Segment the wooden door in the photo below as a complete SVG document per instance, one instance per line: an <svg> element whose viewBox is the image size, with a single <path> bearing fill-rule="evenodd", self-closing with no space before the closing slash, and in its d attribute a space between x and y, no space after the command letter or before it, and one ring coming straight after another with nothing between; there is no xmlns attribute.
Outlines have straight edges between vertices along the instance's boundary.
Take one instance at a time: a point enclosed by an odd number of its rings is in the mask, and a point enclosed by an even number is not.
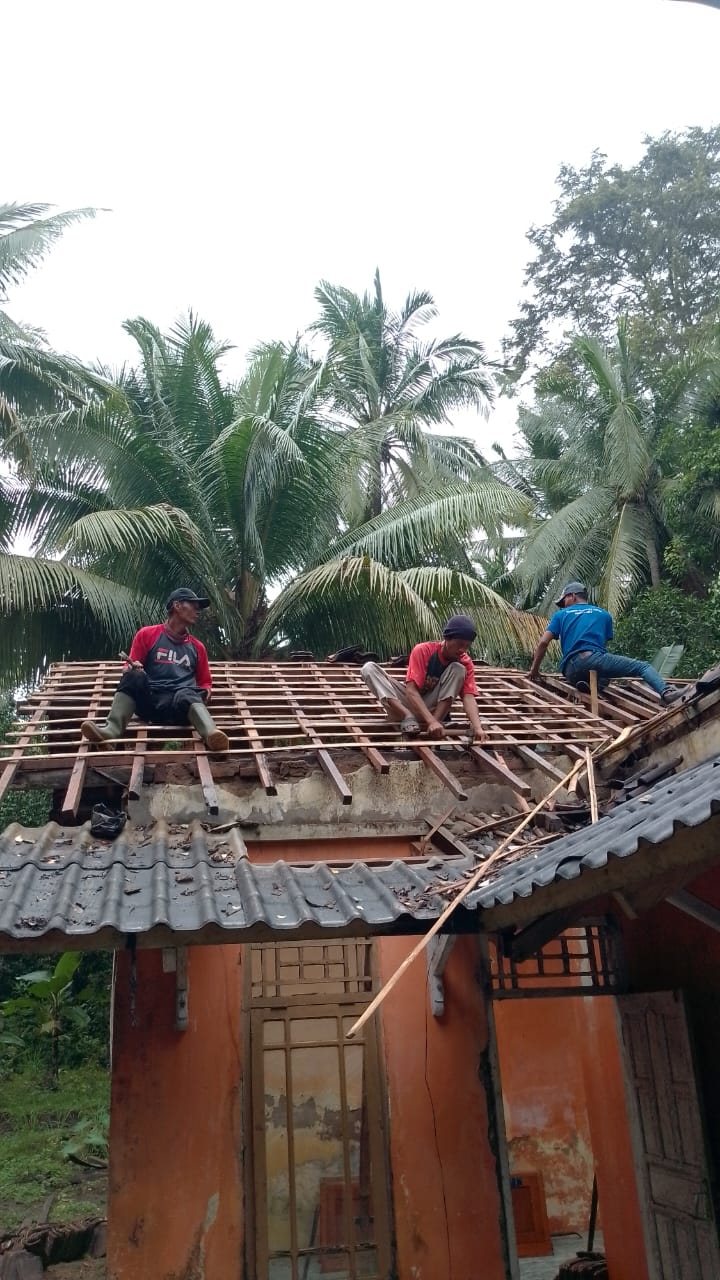
<svg viewBox="0 0 720 1280"><path fill-rule="evenodd" d="M645 1231L650 1280L717 1280L720 1275L720 1252L711 1199L702 1120L684 1003L681 993L664 992L617 997L624 1054L629 1111Z"/></svg>

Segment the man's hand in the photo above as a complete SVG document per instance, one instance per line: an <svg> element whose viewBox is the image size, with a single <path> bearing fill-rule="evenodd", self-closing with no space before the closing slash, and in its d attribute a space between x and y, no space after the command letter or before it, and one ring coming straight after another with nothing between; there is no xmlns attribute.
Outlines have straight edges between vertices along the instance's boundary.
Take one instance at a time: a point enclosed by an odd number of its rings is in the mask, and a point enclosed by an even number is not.
<svg viewBox="0 0 720 1280"><path fill-rule="evenodd" d="M208 705L211 700L211 690L207 689L202 689L201 692L202 697L205 704Z"/></svg>
<svg viewBox="0 0 720 1280"><path fill-rule="evenodd" d="M529 671L528 676L529 680L536 684L542 684L542 679L541 675L539 671Z"/></svg>
<svg viewBox="0 0 720 1280"><path fill-rule="evenodd" d="M446 737L446 732L443 723L433 717L428 723L427 730L430 737L440 739Z"/></svg>
<svg viewBox="0 0 720 1280"><path fill-rule="evenodd" d="M143 664L136 660L134 660L129 664L132 670L140 671L144 670Z"/></svg>

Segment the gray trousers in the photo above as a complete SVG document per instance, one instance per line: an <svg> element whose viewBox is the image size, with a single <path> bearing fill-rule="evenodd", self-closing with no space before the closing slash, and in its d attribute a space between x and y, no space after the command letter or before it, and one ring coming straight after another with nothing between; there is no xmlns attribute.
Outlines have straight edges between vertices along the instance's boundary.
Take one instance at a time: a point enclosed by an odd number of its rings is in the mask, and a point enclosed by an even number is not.
<svg viewBox="0 0 720 1280"><path fill-rule="evenodd" d="M406 710L409 717L414 714L408 702L405 683L392 678L380 665L374 662L367 662L361 669L361 677L371 692L382 702L390 698L397 699ZM429 711L434 711L438 703L446 699L453 700L461 693L466 677L465 667L459 662L451 662L445 667L437 684L425 694L421 695L424 703Z"/></svg>

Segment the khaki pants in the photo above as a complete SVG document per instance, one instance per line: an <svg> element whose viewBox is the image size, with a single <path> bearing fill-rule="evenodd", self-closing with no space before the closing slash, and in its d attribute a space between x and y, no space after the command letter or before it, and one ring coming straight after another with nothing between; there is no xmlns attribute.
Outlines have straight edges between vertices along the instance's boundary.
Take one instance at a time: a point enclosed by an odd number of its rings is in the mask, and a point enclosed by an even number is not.
<svg viewBox="0 0 720 1280"><path fill-rule="evenodd" d="M371 692L382 702L390 698L397 699L406 710L408 716L415 716L407 700L406 684L394 679L376 662L368 662L361 669L361 677ZM438 703L447 699L452 701L461 693L466 677L465 667L459 662L451 662L445 667L438 682L432 689L422 696L422 700L429 711L434 711Z"/></svg>

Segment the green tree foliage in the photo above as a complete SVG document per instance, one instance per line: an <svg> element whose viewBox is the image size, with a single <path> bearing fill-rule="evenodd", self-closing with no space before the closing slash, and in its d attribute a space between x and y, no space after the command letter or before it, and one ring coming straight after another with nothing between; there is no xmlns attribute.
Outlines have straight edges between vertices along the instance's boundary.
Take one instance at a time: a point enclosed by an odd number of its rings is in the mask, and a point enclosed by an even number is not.
<svg viewBox="0 0 720 1280"><path fill-rule="evenodd" d="M112 392L76 409L34 420L28 428L34 467L20 478L15 527L35 534L37 552L85 574L88 580L117 583L118 599L150 617L161 616L166 595L180 581L203 588L213 603L204 623L212 653L231 656L301 645L322 652L357 638L391 653L436 630L445 611L463 606L476 610L484 644L491 652L530 645L537 627L479 581L465 547L473 528L489 529L527 515L528 499L488 472L469 444L423 437L425 421L443 421L451 406L479 396L478 354L454 350L460 340L420 348L409 335L418 300L410 300L399 318L383 311L382 343L394 332L393 358L404 388L382 405L381 426L388 449L388 484L380 514L361 524L353 513L353 476L362 469L377 423L359 423L340 414L342 377L355 386L356 364L331 346L327 361L314 361L300 344L260 347L239 387L226 386L219 368L225 349L207 325L191 317L166 335L142 319L125 326L138 345L139 364L117 376ZM6 648L0 632L0 662L39 661L41 652L56 652L51 601L37 611L43 623ZM130 607L111 620L117 631L128 619ZM86 636L96 654L109 648ZM361 517L368 513L364 498L357 507Z"/></svg>
<svg viewBox="0 0 720 1280"><path fill-rule="evenodd" d="M15 822L27 827L42 826L48 821L50 810L50 796L48 792L40 789L24 790L10 789L0 802L0 831ZM9 753L15 741L7 736L16 715L14 699L7 695L0 694L0 753ZM2 768L2 760L0 755L0 772Z"/></svg>
<svg viewBox="0 0 720 1280"><path fill-rule="evenodd" d="M567 347L568 336L579 331L610 343L619 313L629 316L635 345L650 359L682 353L698 334L716 326L720 291L720 127L707 130L696 128L645 140L645 151L638 164L625 168L596 151L586 167L562 166L558 176L559 192L551 222L530 228L528 237L534 253L525 273L525 296L505 350L519 375L531 365L551 360Z"/></svg>
<svg viewBox="0 0 720 1280"><path fill-rule="evenodd" d="M572 346L572 363L557 362L538 382L539 396L533 409L520 415L527 456L513 465L517 483L530 483L535 495L535 515L521 549L518 573L532 597L548 604L566 579L578 578L597 589L598 600L619 614L644 584L660 585L664 552L671 542L676 486L683 483L678 449L692 391L706 384L713 366L704 351L679 358L654 374L651 389L630 348L626 321L620 322L613 347L608 350L592 337L577 338ZM716 539L720 533L720 510L690 492ZM502 464L499 471L512 479L513 469Z"/></svg>
<svg viewBox="0 0 720 1280"><path fill-rule="evenodd" d="M692 597L679 588L666 583L656 588L643 590L615 627L614 650L649 661L661 647L668 644L681 644L685 646L683 655L674 673L677 677L697 677L720 661L720 590L716 587L704 598Z"/></svg>
<svg viewBox="0 0 720 1280"><path fill-rule="evenodd" d="M110 994L112 970L112 954L104 952L91 953L65 953L52 967L48 966L48 956L24 953L17 955L0 955L0 1031L8 1038L0 1054L5 1066L20 1070L33 1065L41 1065L51 1080L56 1081L59 1070L91 1064L107 1067L108 1057Z"/></svg>
<svg viewBox="0 0 720 1280"><path fill-rule="evenodd" d="M41 331L15 322L6 309L11 288L21 282L42 260L68 227L83 219L94 216L93 209L79 209L53 214L47 204L0 204L0 429L11 453L25 452L22 430L22 418L28 414L54 408L63 403L77 403L84 400L86 391L85 371L74 361L59 356L50 350Z"/></svg>
<svg viewBox="0 0 720 1280"><path fill-rule="evenodd" d="M38 265L67 227L94 214L92 209L83 209L54 214L43 204L9 204L0 206L0 431L4 466L0 481L0 668L5 686L34 681L49 655L94 653L110 635L115 646L140 620L143 610L136 596L87 571L82 562L13 554L16 540L23 527L19 514L21 492L16 468L20 467L27 490L39 479L28 435L29 421L36 415L81 409L94 396L108 394L109 385L76 362L51 351L41 331L15 322L7 310L10 290Z"/></svg>
<svg viewBox="0 0 720 1280"><path fill-rule="evenodd" d="M361 295L324 281L315 291L321 314L311 328L328 344L325 358L327 406L345 441L348 453L347 519L352 526L372 519L388 506L416 496L440 477L470 479L478 475L484 461L469 440L432 429L451 425L453 412L464 407L484 412L493 400L494 385L481 343L458 334L442 340L422 340L421 331L438 313L430 293L412 292L398 312L389 307L384 297L378 270L372 292Z"/></svg>

